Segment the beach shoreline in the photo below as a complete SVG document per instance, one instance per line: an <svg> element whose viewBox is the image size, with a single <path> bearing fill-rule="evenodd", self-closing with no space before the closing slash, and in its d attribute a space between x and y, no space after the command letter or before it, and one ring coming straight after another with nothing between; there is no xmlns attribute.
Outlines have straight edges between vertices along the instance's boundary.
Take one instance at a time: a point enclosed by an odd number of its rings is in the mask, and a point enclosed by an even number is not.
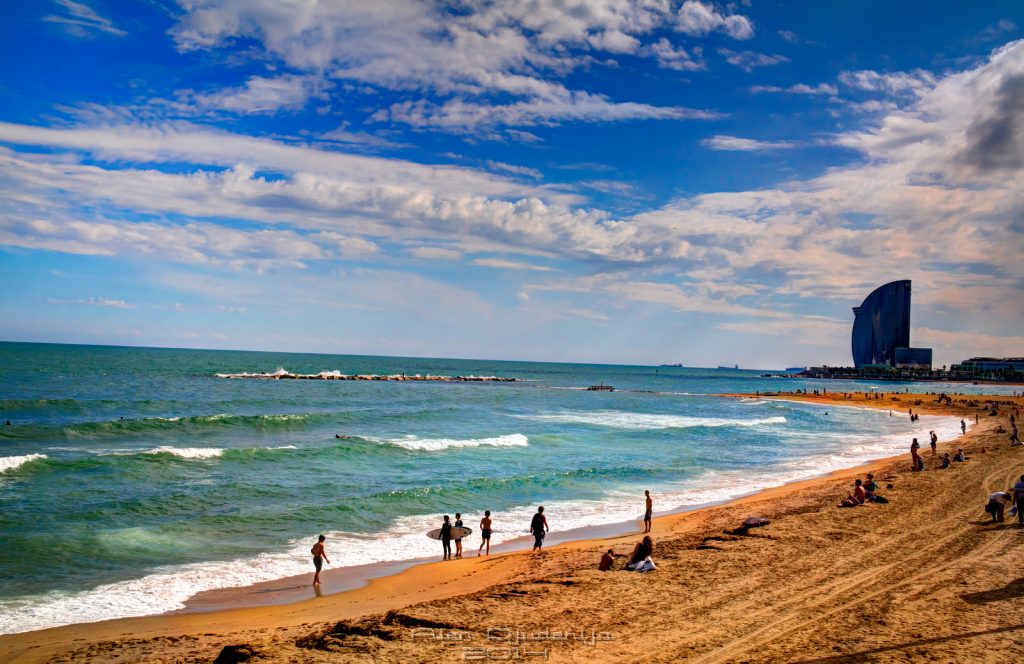
<svg viewBox="0 0 1024 664"><path fill-rule="evenodd" d="M270 583L213 592L205 597L196 596L194 606L174 613L64 626L0 637L0 653L6 652L11 661L48 661L86 643L114 643L113 649L131 650L126 641L150 643L150 655L163 649L158 644L162 642L169 653L180 650L180 635L202 634L200 651L210 650L233 634L272 631L286 638L309 629L309 625L356 618L480 592L527 577L540 570L522 570L523 563L531 554L520 550L494 552L491 557L475 558L471 547L466 547L471 557L449 563L413 561L391 564L385 575L370 574L362 586L348 589L335 586L347 569L333 570L324 579L328 592L321 597L255 606L245 602L246 596L269 589ZM906 460L901 456L878 459L852 467L758 491L723 503L656 516L652 533L659 539L692 536L724 514L819 493L838 482L867 472L886 473L889 467ZM890 396L899 400L886 402L873 397L861 400L790 393L758 396L814 403L887 409L893 403L921 402L912 406L920 414L961 415L980 412L964 404L934 404L935 395L902 394ZM624 532L580 533L581 537L555 544L543 556L556 552L571 557L626 543L637 537L636 529ZM959 443L964 446L972 445L993 427L984 419L981 432L970 431ZM987 398L1020 404L1020 400L997 396L963 399L980 402ZM750 399L754 394L722 395Z"/></svg>

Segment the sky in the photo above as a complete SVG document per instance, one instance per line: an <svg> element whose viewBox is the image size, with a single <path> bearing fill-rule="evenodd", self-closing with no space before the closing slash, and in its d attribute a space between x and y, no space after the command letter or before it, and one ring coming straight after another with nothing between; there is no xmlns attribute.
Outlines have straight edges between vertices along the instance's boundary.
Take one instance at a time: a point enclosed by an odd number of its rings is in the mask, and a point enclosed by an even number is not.
<svg viewBox="0 0 1024 664"><path fill-rule="evenodd" d="M876 286L898 279L913 280L911 345L933 347L937 367L977 355L1024 356L1024 2L719 2L663 0L419 0L42 0L2 3L0 31L0 340L442 357L766 368L849 364L853 310Z"/></svg>

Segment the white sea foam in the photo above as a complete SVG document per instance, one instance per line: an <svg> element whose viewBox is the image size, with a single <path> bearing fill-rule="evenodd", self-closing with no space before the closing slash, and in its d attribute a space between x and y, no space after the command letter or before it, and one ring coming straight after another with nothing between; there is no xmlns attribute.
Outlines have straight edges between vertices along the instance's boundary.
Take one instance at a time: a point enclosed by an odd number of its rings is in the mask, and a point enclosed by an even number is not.
<svg viewBox="0 0 1024 664"><path fill-rule="evenodd" d="M754 426L786 423L786 418L782 416L752 419L703 418L690 416L634 413L617 411L574 411L523 416L527 419L570 424L585 424L623 429L642 430L677 428L746 426Z"/></svg>
<svg viewBox="0 0 1024 664"><path fill-rule="evenodd" d="M43 454L28 454L28 455L4 457L0 457L0 473L2 473L13 470L31 461L48 458Z"/></svg>
<svg viewBox="0 0 1024 664"><path fill-rule="evenodd" d="M463 448L484 446L503 447L520 447L527 446L529 442L527 436L517 433L499 436L475 439L421 438L411 435L395 439L384 439L368 438L367 440L398 446L410 450L439 451L452 448Z"/></svg>
<svg viewBox="0 0 1024 664"><path fill-rule="evenodd" d="M218 457L222 455L224 450L220 448L181 448L170 446L161 446L144 452L146 454L169 454L187 459L206 459Z"/></svg>

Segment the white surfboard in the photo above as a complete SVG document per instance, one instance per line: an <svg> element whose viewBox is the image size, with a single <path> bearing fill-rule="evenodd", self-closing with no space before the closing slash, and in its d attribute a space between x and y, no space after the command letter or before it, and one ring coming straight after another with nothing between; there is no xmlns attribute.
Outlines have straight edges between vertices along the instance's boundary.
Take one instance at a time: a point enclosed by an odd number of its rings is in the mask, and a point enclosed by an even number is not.
<svg viewBox="0 0 1024 664"><path fill-rule="evenodd" d="M453 526L451 529L451 535L453 540L467 537L473 532L471 528L463 527L457 527ZM437 528L427 533L427 537L436 540L441 540L441 529Z"/></svg>

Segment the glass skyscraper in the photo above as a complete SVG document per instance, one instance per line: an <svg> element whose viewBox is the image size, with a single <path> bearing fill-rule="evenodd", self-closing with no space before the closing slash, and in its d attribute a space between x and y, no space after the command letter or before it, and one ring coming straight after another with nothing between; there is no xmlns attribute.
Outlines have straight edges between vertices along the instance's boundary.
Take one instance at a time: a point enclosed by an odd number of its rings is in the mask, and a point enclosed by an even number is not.
<svg viewBox="0 0 1024 664"><path fill-rule="evenodd" d="M855 317L852 335L852 350L855 367L860 368L866 365L881 365L894 366L896 362L896 348L909 348L910 322L911 280L900 280L883 285L872 292L859 307L853 307Z"/></svg>

